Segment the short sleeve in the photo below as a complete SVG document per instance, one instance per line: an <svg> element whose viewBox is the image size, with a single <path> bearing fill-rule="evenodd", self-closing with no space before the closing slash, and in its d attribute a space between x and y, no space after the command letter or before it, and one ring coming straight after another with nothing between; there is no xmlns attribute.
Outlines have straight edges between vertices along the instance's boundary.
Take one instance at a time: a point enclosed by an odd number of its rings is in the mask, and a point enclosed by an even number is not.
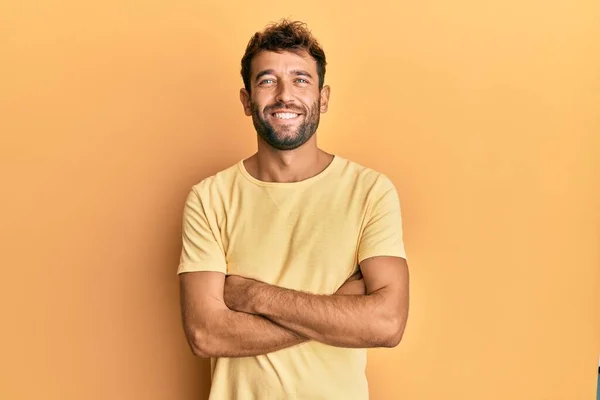
<svg viewBox="0 0 600 400"><path fill-rule="evenodd" d="M187 198L185 203L183 215L182 238L182 248L179 266L177 270L177 274L186 272L205 271L210 271L226 273L226 260L216 221L210 221L200 197L196 191L192 189Z"/></svg>
<svg viewBox="0 0 600 400"><path fill-rule="evenodd" d="M359 241L358 254L358 261L359 263L368 258L376 256L394 256L406 258L403 236L401 210L400 203L396 188L389 178L382 175L375 184L372 192L364 228Z"/></svg>

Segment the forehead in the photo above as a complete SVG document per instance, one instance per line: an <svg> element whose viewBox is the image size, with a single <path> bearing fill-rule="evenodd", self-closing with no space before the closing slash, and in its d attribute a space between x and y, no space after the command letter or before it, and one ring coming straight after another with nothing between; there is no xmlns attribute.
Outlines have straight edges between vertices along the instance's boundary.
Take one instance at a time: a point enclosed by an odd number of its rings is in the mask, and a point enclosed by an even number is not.
<svg viewBox="0 0 600 400"><path fill-rule="evenodd" d="M290 71L299 70L304 70L316 76L317 72L317 67L316 60L305 51L297 53L286 51L280 52L266 51L262 51L253 57L251 65L251 75L253 78L260 72L264 70L271 69L280 74L284 74Z"/></svg>

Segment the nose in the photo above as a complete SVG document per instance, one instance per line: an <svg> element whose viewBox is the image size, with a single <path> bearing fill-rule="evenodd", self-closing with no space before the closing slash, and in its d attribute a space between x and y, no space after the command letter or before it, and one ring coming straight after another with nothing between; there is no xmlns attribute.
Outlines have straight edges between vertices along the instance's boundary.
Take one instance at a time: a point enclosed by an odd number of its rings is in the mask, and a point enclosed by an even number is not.
<svg viewBox="0 0 600 400"><path fill-rule="evenodd" d="M277 87L276 100L283 103L288 103L293 100L292 86L290 83L282 81Z"/></svg>

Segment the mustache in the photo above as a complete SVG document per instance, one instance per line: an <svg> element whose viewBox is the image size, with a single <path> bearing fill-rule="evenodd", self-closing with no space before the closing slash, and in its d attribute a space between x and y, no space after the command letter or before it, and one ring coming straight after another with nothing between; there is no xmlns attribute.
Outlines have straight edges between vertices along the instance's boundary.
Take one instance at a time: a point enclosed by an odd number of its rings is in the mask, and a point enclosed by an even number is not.
<svg viewBox="0 0 600 400"><path fill-rule="evenodd" d="M266 113L271 113L275 111L280 109L284 109L292 111L297 111L300 113L304 113L304 109L298 106L291 105L287 105L281 102L278 102L278 103L268 106L264 109L265 114Z"/></svg>

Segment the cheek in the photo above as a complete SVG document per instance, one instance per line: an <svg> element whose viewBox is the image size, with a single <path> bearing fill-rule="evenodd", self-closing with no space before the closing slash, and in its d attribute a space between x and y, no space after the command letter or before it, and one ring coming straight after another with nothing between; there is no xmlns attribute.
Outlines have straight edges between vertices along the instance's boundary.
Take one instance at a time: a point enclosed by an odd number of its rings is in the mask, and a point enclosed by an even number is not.
<svg viewBox="0 0 600 400"><path fill-rule="evenodd" d="M254 97L253 95L252 101L254 105L255 104L258 109L262 111L265 107L274 103L274 99L272 97L265 93L256 93Z"/></svg>

